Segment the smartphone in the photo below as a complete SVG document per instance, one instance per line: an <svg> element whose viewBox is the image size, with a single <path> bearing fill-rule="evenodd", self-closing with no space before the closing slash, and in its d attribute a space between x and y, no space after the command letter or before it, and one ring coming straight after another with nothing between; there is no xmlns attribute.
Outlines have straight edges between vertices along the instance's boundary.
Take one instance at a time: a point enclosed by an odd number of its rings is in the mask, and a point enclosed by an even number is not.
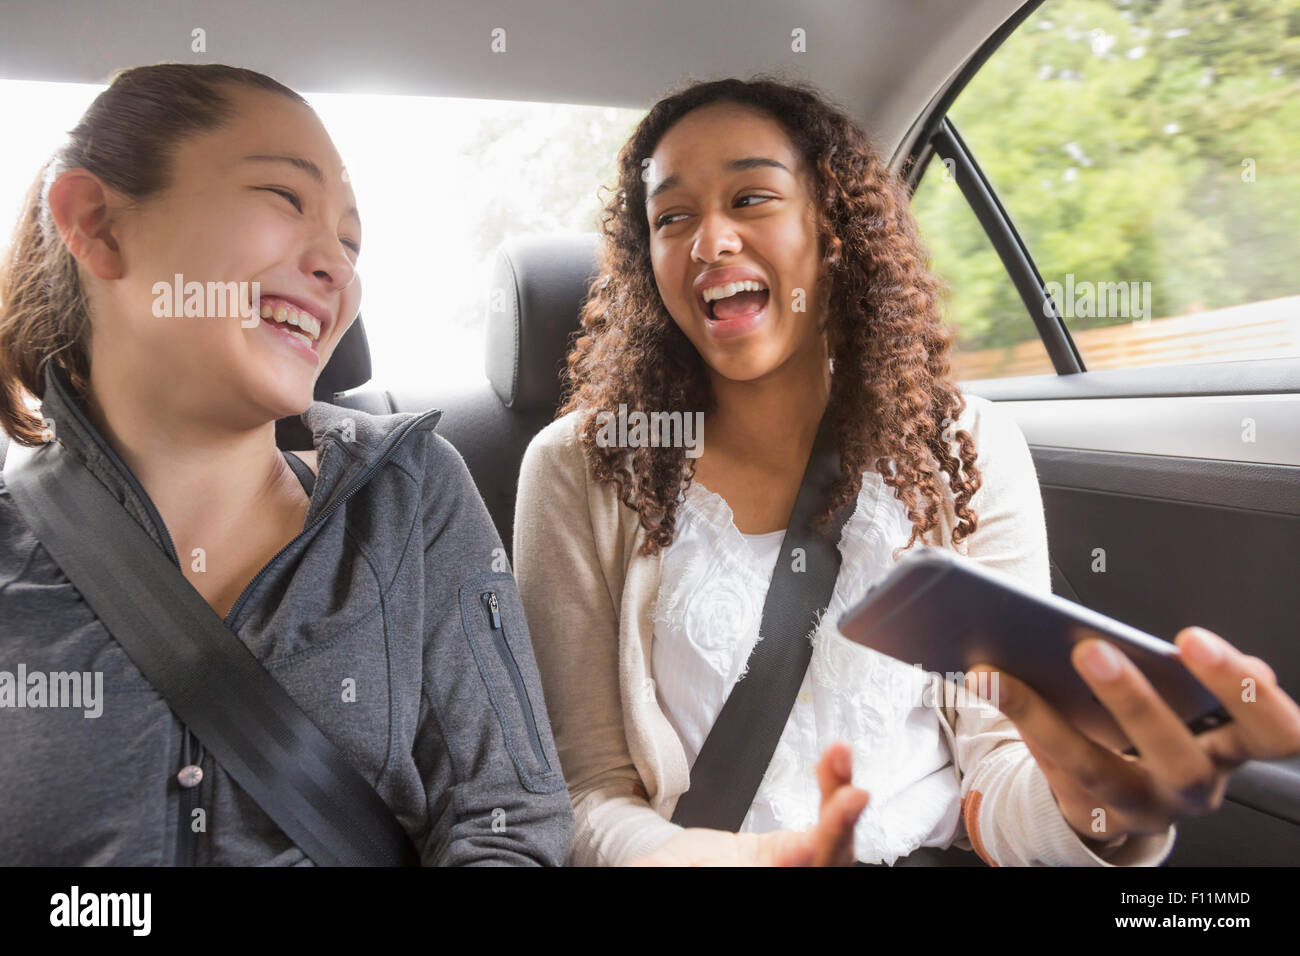
<svg viewBox="0 0 1300 956"><path fill-rule="evenodd" d="M1194 734L1228 723L1231 718L1218 700L1178 659L1175 645L1056 595L1033 592L1015 580L942 548L923 547L903 557L838 623L845 637L889 656L954 680L962 690L962 675L981 662L1025 682L1077 729L1104 745L1128 754L1136 752L1124 733L1071 664L1070 653L1075 643L1092 637L1106 640L1135 663L1168 705Z"/></svg>

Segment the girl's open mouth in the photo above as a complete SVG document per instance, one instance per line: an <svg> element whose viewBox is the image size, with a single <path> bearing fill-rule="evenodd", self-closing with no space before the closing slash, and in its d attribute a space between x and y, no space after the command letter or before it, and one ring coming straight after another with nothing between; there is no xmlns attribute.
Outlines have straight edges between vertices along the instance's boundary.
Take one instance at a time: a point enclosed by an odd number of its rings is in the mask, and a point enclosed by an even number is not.
<svg viewBox="0 0 1300 956"><path fill-rule="evenodd" d="M258 323L264 331L287 345L304 358L315 365L319 365L320 359L313 342L307 337L286 324L272 320L268 320Z"/></svg>
<svg viewBox="0 0 1300 956"><path fill-rule="evenodd" d="M759 324L766 312L771 293L762 283L752 280L746 280L704 290L703 296L705 313L708 320L706 327L711 334L718 337L730 337L748 332Z"/></svg>

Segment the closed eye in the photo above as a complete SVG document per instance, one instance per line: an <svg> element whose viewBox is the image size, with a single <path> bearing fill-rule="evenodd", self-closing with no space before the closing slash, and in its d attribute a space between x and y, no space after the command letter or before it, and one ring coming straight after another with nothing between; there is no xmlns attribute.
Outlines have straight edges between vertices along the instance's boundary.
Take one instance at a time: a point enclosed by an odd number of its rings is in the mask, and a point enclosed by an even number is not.
<svg viewBox="0 0 1300 956"><path fill-rule="evenodd" d="M278 187L259 187L257 188L272 192L285 198L292 204L297 211L301 213L303 209L301 201L295 192L286 188Z"/></svg>
<svg viewBox="0 0 1300 956"><path fill-rule="evenodd" d="M283 197L289 201L300 214L303 210L301 200L295 192L289 189L281 187L255 187L259 189L272 192ZM360 245L354 241L349 239L340 239L341 244L352 250L358 257L360 253Z"/></svg>

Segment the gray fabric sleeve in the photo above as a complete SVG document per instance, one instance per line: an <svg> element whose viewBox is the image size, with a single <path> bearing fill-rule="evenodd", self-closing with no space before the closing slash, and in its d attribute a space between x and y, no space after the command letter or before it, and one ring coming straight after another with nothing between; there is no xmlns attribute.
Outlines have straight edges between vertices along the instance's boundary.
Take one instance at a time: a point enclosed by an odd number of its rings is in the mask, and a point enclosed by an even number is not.
<svg viewBox="0 0 1300 956"><path fill-rule="evenodd" d="M412 596L424 608L423 684L413 751L426 791L431 826L418 847L426 865L563 865L574 819L555 747L520 598L497 533L460 454L436 433L429 440L423 529L424 595Z"/></svg>

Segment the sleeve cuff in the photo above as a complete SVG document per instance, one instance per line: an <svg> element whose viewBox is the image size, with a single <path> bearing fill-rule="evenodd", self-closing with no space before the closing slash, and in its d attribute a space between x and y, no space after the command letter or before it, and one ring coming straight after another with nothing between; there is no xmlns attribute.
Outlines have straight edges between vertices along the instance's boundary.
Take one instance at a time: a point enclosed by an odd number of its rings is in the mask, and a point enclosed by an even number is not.
<svg viewBox="0 0 1300 956"><path fill-rule="evenodd" d="M685 828L664 819L651 809L653 821L648 814L638 833L627 841L620 850L617 865L624 866L657 850L670 839L680 833Z"/></svg>
<svg viewBox="0 0 1300 956"><path fill-rule="evenodd" d="M1035 762L1029 782L1029 803L1033 817L1026 822L1031 847L1045 864L1058 866L1153 867L1161 865L1171 853L1176 839L1176 825L1171 825L1166 833L1130 837L1118 847L1100 854L1088 847L1064 818L1041 768Z"/></svg>
<svg viewBox="0 0 1300 956"><path fill-rule="evenodd" d="M569 855L569 864L577 866L624 866L659 849L663 844L682 831L682 827L664 818L640 798L629 796L612 797L591 794L575 802L575 820Z"/></svg>

